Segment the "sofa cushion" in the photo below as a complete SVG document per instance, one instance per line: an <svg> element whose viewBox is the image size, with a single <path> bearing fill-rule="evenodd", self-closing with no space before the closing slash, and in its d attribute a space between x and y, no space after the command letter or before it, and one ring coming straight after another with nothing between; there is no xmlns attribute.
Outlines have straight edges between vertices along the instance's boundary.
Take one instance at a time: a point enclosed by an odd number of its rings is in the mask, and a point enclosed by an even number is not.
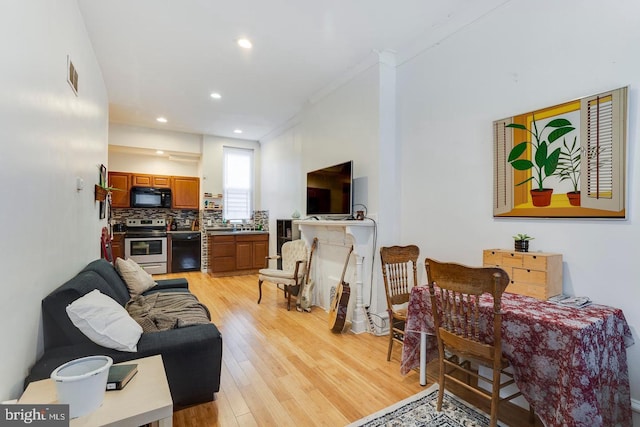
<svg viewBox="0 0 640 427"><path fill-rule="evenodd" d="M91 342L71 321L66 313L66 307L74 301L95 289L112 298L123 305L130 299L127 289L122 280L118 279L122 285L121 289L115 287L96 272L85 269L49 294L42 300L42 320L45 351L53 347L62 346L73 344ZM110 267L116 276L115 269Z"/></svg>
<svg viewBox="0 0 640 427"><path fill-rule="evenodd" d="M143 293L156 285L156 284L151 275L144 270L141 266L137 264L134 260L130 259L125 260L121 258L117 258L116 263L116 268L122 277L129 291L130 296L133 298Z"/></svg>
<svg viewBox="0 0 640 427"><path fill-rule="evenodd" d="M142 334L142 327L131 318L124 308L111 298L101 293L96 289L79 298L66 307L67 314L75 326L79 329L92 341L105 347L122 351L137 352L137 344Z"/></svg>
<svg viewBox="0 0 640 427"><path fill-rule="evenodd" d="M98 259L91 262L83 269L81 273L88 272L94 272L103 279L109 285L111 293L108 293L101 289L101 292L106 294L112 297L119 303L124 306L131 297L124 281L112 264L104 259Z"/></svg>

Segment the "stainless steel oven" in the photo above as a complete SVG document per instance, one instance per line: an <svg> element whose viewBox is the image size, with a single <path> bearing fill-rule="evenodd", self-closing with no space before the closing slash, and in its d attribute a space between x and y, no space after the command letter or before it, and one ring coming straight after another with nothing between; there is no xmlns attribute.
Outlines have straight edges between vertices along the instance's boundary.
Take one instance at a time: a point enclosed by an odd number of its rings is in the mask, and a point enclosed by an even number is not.
<svg viewBox="0 0 640 427"><path fill-rule="evenodd" d="M151 274L163 274L167 272L167 252L168 254L166 231L166 223L164 219L160 220L152 220L130 219L127 222L127 232L124 239L125 246L124 251L126 259L132 259L136 262L146 271Z"/></svg>

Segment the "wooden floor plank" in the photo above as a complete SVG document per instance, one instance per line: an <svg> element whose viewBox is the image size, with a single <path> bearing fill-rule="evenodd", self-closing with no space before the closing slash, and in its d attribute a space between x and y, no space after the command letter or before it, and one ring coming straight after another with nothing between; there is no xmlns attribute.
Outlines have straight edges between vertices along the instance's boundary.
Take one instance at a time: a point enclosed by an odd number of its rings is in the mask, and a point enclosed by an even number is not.
<svg viewBox="0 0 640 427"><path fill-rule="evenodd" d="M356 335L351 333L335 334L328 329L328 313L314 306L311 313L287 310L283 292L267 282L263 283L263 297L261 303L257 305L258 289L257 275L215 278L203 273L181 273L160 276L156 278L187 277L191 291L210 309L212 319L223 335L223 354L221 388L214 401L174 412L173 422L175 427L210 426L337 426L344 425L391 405L424 389L419 383L418 372L412 372L405 376L400 375L401 347L395 344L390 363L386 360L388 336L376 336L366 333ZM501 407L501 417L520 426L527 413L505 406ZM429 378L431 383L436 374L430 364Z"/></svg>

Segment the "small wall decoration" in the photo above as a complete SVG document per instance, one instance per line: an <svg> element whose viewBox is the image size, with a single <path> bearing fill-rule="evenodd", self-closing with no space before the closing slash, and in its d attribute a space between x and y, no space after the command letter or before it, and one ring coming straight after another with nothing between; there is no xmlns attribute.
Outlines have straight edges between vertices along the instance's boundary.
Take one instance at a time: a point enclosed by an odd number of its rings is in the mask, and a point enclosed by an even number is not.
<svg viewBox="0 0 640 427"><path fill-rule="evenodd" d="M99 168L99 185L102 189L106 189L107 185L107 169L102 163ZM106 216L106 199L104 199L99 202L99 219L104 219ZM108 197L108 191L107 193L107 199Z"/></svg>
<svg viewBox="0 0 640 427"><path fill-rule="evenodd" d="M625 218L627 98L627 86L618 89L500 120L493 122L494 140L494 184L493 211L494 217L612 218Z"/></svg>

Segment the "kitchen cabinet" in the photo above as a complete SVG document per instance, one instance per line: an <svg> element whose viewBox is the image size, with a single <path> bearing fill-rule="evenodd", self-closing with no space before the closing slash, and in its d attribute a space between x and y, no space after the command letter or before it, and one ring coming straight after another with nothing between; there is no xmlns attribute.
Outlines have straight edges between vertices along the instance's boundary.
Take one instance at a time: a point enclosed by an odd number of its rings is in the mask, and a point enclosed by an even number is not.
<svg viewBox="0 0 640 427"><path fill-rule="evenodd" d="M115 261L118 257L125 259L124 250L124 233L114 233L112 237L112 256Z"/></svg>
<svg viewBox="0 0 640 427"><path fill-rule="evenodd" d="M268 234L252 234L248 235L236 235L236 270L251 269L258 269L265 268L265 259L268 254Z"/></svg>
<svg viewBox="0 0 640 427"><path fill-rule="evenodd" d="M131 175L127 173L117 172L108 172L108 186L119 189L111 191L111 207L116 208L126 208L130 207L130 197Z"/></svg>
<svg viewBox="0 0 640 427"><path fill-rule="evenodd" d="M510 278L510 284L506 287L507 292L530 296L541 300L545 300L551 297L562 293L562 254L535 252L520 252L497 249L485 249L483 253L483 266L488 267L499 267L506 271Z"/></svg>
<svg viewBox="0 0 640 427"><path fill-rule="evenodd" d="M109 185L124 191L112 191L112 207L117 208L130 208L130 189L135 186L139 187L172 188L172 208L177 209L199 209L199 205L200 177L169 176L119 172L109 172Z"/></svg>
<svg viewBox="0 0 640 427"><path fill-rule="evenodd" d="M172 195L172 207L178 209L199 209L199 193L200 179L196 177L172 177L171 181Z"/></svg>
<svg viewBox="0 0 640 427"><path fill-rule="evenodd" d="M161 188L171 188L171 177L169 176L156 175L142 174L132 174L132 186L148 187Z"/></svg>
<svg viewBox="0 0 640 427"><path fill-rule="evenodd" d="M226 233L221 235L211 234L208 239L209 268L213 275L233 275L252 274L265 267L265 259L268 255L269 236L268 233L245 234L246 233Z"/></svg>
<svg viewBox="0 0 640 427"><path fill-rule="evenodd" d="M212 273L230 272L235 270L236 257L235 236L231 235L211 235L208 240L209 246L208 250L209 258L209 265Z"/></svg>

